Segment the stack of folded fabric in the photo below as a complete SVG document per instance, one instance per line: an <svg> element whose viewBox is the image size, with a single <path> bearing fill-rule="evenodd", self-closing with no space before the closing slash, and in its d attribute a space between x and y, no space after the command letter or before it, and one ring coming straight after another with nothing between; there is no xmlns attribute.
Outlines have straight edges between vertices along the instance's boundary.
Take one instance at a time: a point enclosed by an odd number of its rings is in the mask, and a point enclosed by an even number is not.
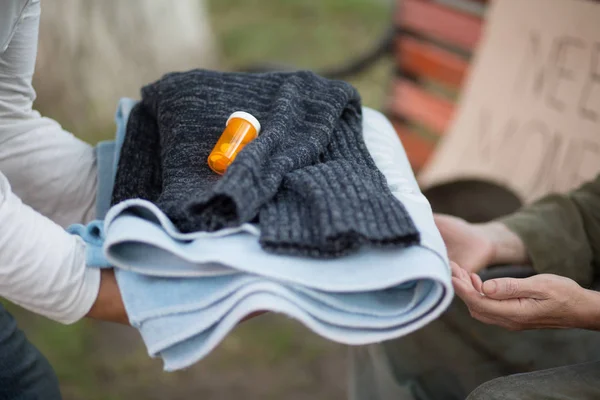
<svg viewBox="0 0 600 400"><path fill-rule="evenodd" d="M130 321L140 332L151 356L162 356L167 371L184 368L203 358L246 316L260 310L290 315L318 334L333 341L353 345L367 344L396 338L416 330L440 315L451 302L452 290L444 244L434 224L429 204L420 192L401 145L390 123L379 113L361 106L357 92L347 83L327 80L306 72L267 74L235 74L195 70L166 76L143 89L141 102L125 99L118 104L116 141L99 147L99 214L105 221L69 228L87 241L89 266L114 267ZM222 131L227 116L237 110L249 111L262 122L262 134L242 151L223 177L212 173L205 161ZM112 205L106 214L110 199L100 195L112 192Z"/></svg>

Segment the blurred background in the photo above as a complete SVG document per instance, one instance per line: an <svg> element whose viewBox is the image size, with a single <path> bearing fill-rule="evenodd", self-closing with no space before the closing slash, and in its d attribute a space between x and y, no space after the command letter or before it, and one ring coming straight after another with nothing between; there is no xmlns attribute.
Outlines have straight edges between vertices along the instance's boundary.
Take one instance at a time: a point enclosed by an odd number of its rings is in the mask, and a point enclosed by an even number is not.
<svg viewBox="0 0 600 400"><path fill-rule="evenodd" d="M75 134L92 144L114 136L113 116L119 97L138 97L139 86L159 78L165 72L201 67L228 70L246 69L252 65L269 62L320 71L338 66L371 49L389 29L393 0L102 0L56 0L43 4L38 63L34 86L38 92L37 109L56 119ZM66 327L9 306L30 338L50 360L60 379L65 400L172 399L344 399L346 384L346 347L323 340L285 316L271 315L259 317L239 327L208 357L191 369L176 373L163 373L161 361L149 358L137 332L129 328L86 321ZM385 57L368 69L348 79L360 90L365 105L380 109L387 93L392 73L392 60Z"/></svg>
<svg viewBox="0 0 600 400"><path fill-rule="evenodd" d="M125 96L138 98L140 86L160 78L166 72L196 68L239 70L266 64L311 69L323 72L347 63L372 49L391 26L393 0L177 0L130 0L126 1L59 0L43 8L37 68L34 82L38 96L37 107L47 115L54 117L80 137L91 142L113 137L114 131L113 116L118 98ZM376 108L381 105L389 78L391 61L385 60L350 80L359 88L366 104Z"/></svg>

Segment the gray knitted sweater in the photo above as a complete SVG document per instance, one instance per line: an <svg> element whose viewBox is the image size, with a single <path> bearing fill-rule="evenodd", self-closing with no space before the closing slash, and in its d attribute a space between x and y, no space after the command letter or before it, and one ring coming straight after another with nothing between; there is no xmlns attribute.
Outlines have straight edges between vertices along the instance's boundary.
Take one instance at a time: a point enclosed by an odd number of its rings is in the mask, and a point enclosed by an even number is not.
<svg viewBox="0 0 600 400"><path fill-rule="evenodd" d="M259 223L261 231L260 244L268 251L285 254L319 257L336 257L355 251L362 245L382 247L402 247L419 243L420 235L402 204L391 194L384 177L376 167L362 139L361 106L359 94L349 83L325 79L309 72L254 74L194 70L187 72L169 74L142 89L142 99L131 112L119 163L113 195L113 204L132 198L142 198L154 203L167 214L182 232L212 231L253 221ZM206 162L210 152L223 131L226 120L231 113L238 110L250 112L262 123L261 135L245 147L222 177L211 171Z"/></svg>

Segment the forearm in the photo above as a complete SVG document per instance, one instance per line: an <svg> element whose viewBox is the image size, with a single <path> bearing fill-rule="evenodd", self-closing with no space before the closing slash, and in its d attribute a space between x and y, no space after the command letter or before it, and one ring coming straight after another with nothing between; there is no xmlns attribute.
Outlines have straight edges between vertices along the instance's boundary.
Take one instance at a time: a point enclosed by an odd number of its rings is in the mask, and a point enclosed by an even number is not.
<svg viewBox="0 0 600 400"><path fill-rule="evenodd" d="M40 116L32 107L35 96L32 81L36 57L40 8L39 3L29 5L19 26L6 51L0 55L0 170L8 177L14 191L24 202L64 227L72 223L88 221L94 217L96 192L96 163L94 149L62 129L60 125L54 121Z"/></svg>
<svg viewBox="0 0 600 400"><path fill-rule="evenodd" d="M492 265L505 265L509 264L520 265L525 265L531 262L524 242L516 233L512 231L504 224L497 221L478 225L484 235L490 239L493 246Z"/></svg>
<svg viewBox="0 0 600 400"><path fill-rule="evenodd" d="M479 226L485 236L491 239L495 250L492 264L532 264L538 273L550 273L570 278L584 286L591 284L595 273L594 268L599 264L600 254L600 177L567 194L561 195L551 195L502 219Z"/></svg>
<svg viewBox="0 0 600 400"><path fill-rule="evenodd" d="M85 266L85 245L82 240L66 232L59 226L21 202L19 198L10 190L10 186L6 178L0 173L0 251L0 296L5 298L34 312L64 323L71 323L77 321L88 313L97 298L100 284L100 272Z"/></svg>
<svg viewBox="0 0 600 400"><path fill-rule="evenodd" d="M586 303L582 305L579 315L579 319L580 323L578 324L577 328L593 330L600 331L600 293L594 290L584 289L585 291Z"/></svg>
<svg viewBox="0 0 600 400"><path fill-rule="evenodd" d="M95 319L114 322L124 324L129 324L129 321L115 275L114 270L110 269L101 269L100 286L97 299L89 311L86 316Z"/></svg>
<svg viewBox="0 0 600 400"><path fill-rule="evenodd" d="M532 265L537 273L550 273L570 278L584 286L590 285L594 275L592 266L594 258L594 253L582 219L577 210L566 197L554 196L539 203L524 209L498 221L481 225L482 232L493 242L494 253L491 263L495 265L505 264Z"/></svg>
<svg viewBox="0 0 600 400"><path fill-rule="evenodd" d="M15 193L27 204L63 227L76 223L85 223L95 218L95 210L97 183L97 173L94 149L61 130L57 123L39 118L38 128L0 142L0 170L9 180Z"/></svg>
<svg viewBox="0 0 600 400"><path fill-rule="evenodd" d="M539 273L548 273L560 275L573 279L583 286L587 286L591 284L595 274L594 267L598 265L600 257L600 177L567 194L561 195L551 195L532 205L527 207L512 215L499 221L505 225L520 238L524 245L535 269Z"/></svg>

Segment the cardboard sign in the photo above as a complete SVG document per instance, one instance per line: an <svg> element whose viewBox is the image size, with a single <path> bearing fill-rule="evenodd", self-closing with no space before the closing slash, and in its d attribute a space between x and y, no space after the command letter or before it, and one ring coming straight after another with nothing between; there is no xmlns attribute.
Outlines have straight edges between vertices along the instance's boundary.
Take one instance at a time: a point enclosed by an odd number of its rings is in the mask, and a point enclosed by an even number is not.
<svg viewBox="0 0 600 400"><path fill-rule="evenodd" d="M514 191L527 203L549 193L569 191L600 173L600 3L586 0L495 0L489 11L484 35L451 128L438 147L432 160L419 178L421 184L425 187L459 178L478 178L498 183Z"/></svg>

